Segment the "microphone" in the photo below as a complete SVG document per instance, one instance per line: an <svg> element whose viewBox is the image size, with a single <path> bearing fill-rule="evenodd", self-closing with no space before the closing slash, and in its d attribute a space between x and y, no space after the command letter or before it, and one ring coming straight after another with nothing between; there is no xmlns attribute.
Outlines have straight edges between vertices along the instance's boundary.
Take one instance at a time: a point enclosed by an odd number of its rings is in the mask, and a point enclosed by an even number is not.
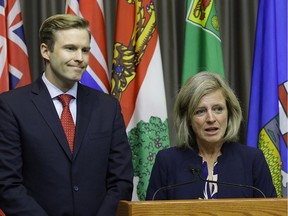
<svg viewBox="0 0 288 216"><path fill-rule="evenodd" d="M255 190L259 192L263 197L264 198L266 198L265 194L259 189L253 186L248 185L244 185L235 183L223 182L219 181L207 180L203 178L200 174L202 170L203 169L195 168L191 168L191 170L194 176L195 176L195 175L199 177L202 181L210 183L214 183L220 185L236 187L241 187L243 188Z"/></svg>
<svg viewBox="0 0 288 216"><path fill-rule="evenodd" d="M168 190L182 186L190 184L195 182L196 179L194 174L194 178L193 180L181 183L169 185L161 187L155 191L151 200L153 201L158 193L161 191Z"/></svg>

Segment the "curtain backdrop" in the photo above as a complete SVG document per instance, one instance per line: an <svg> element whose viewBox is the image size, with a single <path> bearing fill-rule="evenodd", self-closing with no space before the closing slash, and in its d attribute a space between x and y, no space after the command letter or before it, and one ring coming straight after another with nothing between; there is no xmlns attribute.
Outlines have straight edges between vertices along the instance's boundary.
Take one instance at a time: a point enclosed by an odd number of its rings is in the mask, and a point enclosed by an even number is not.
<svg viewBox="0 0 288 216"><path fill-rule="evenodd" d="M243 111L244 120L240 132L240 142L245 143L246 137L247 115L248 113L253 55L255 30L258 4L258 0L239 0L235 1L227 0L217 0L218 13L221 32L223 55L224 61L225 75L240 101ZM183 53L184 39L184 31L186 4L186 0L155 0L161 50L162 56L165 86L171 141L173 146L175 143L174 130L172 121L173 117L173 107L176 95L180 87L181 81ZM42 22L50 15L61 13L65 13L65 0L21 0L22 14L32 76L33 80L37 79L43 71L43 62L39 52L39 48L38 31ZM104 0L106 25L108 60L110 69L112 56L117 0Z"/></svg>

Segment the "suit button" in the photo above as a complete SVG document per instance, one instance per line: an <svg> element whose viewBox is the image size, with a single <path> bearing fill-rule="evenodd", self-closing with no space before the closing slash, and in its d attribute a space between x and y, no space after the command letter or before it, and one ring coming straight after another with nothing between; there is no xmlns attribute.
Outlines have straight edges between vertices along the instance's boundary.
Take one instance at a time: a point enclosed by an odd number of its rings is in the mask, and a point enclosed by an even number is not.
<svg viewBox="0 0 288 216"><path fill-rule="evenodd" d="M79 187L75 185L73 187L74 191L77 191L75 192L79 191Z"/></svg>

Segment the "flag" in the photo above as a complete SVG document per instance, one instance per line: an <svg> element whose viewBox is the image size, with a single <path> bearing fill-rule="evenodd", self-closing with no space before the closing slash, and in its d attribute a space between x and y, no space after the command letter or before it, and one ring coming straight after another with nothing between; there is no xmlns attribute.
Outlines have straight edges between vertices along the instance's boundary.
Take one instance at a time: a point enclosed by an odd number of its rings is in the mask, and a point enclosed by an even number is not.
<svg viewBox="0 0 288 216"><path fill-rule="evenodd" d="M31 78L27 47L26 46L23 25L20 3L18 0L0 0L0 63L0 93L19 87L26 85L31 83ZM0 216L5 216L5 215L0 208Z"/></svg>
<svg viewBox="0 0 288 216"><path fill-rule="evenodd" d="M0 93L31 83L31 77L28 56L27 48L25 42L22 18L20 4L19 0L0 0L0 63Z"/></svg>
<svg viewBox="0 0 288 216"><path fill-rule="evenodd" d="M278 196L287 196L287 163L288 127L288 93L287 48L287 0L260 0L259 3L256 32L254 51L254 58L252 80L251 86L247 138L247 145L257 147L262 150L268 163L276 190Z"/></svg>
<svg viewBox="0 0 288 216"><path fill-rule="evenodd" d="M153 0L138 0L132 1L122 0L118 0L117 18L112 66L111 94L117 98L120 102L127 130L128 139L131 146L134 171L134 185L138 188L134 188L133 196L133 200L145 200L146 192L152 167L154 163L156 154L159 150L170 146L167 112L162 65L158 32L156 23L155 6Z"/></svg>
<svg viewBox="0 0 288 216"><path fill-rule="evenodd" d="M88 20L90 24L91 40L91 48L89 58L89 64L80 81L83 84L103 92L108 93L110 92L110 76L108 68L107 58L106 41L105 24L104 11L103 0L66 0L66 12L69 14L73 14L84 18Z"/></svg>
<svg viewBox="0 0 288 216"><path fill-rule="evenodd" d="M224 72L223 59L220 35L220 30L217 13L216 6L216 0L187 0L186 4L187 10L185 29L184 54L183 66L182 81L182 85L191 76L201 71L207 71L217 73L224 76Z"/></svg>

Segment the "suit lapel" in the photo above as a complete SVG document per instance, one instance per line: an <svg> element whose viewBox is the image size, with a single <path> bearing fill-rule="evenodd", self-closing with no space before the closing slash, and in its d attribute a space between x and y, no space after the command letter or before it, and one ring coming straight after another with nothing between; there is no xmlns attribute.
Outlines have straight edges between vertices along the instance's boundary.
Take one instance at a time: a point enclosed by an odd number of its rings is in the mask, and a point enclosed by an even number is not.
<svg viewBox="0 0 288 216"><path fill-rule="evenodd" d="M62 126L60 120L53 103L50 95L47 88L46 87L41 78L40 78L33 84L32 91L32 100L35 105L45 121L48 125L52 131L62 148L67 156L71 161L72 159L72 155L70 151L67 139Z"/></svg>
<svg viewBox="0 0 288 216"><path fill-rule="evenodd" d="M80 148L87 130L88 125L91 118L92 108L93 101L92 103L90 98L89 100L89 98L90 92L88 88L84 88L81 84L78 85L77 100L77 111L76 128L75 139L73 157L75 159Z"/></svg>

